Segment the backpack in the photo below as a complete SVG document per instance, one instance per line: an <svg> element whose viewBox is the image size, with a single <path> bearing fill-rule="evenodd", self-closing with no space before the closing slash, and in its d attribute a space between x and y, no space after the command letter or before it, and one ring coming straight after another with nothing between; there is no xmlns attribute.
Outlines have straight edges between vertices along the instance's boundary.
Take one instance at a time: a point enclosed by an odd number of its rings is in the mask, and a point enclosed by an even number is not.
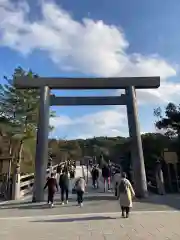
<svg viewBox="0 0 180 240"><path fill-rule="evenodd" d="M119 193L127 193L127 185L125 180L123 180L125 179L121 180L119 187Z"/></svg>
<svg viewBox="0 0 180 240"><path fill-rule="evenodd" d="M72 189L72 194L76 194L77 192L77 187L79 183L79 178L75 183L74 187Z"/></svg>

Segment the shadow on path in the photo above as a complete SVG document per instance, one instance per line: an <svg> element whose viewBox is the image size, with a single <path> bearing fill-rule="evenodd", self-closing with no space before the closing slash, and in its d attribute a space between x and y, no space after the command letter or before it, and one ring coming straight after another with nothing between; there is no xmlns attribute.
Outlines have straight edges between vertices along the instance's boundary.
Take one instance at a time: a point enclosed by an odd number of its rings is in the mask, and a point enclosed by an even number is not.
<svg viewBox="0 0 180 240"><path fill-rule="evenodd" d="M173 209L180 210L180 194L168 194L163 196L154 194L149 194L149 197L145 199L134 199L134 205L133 210L138 211L148 211L146 210L157 211L168 210L168 209L172 210ZM92 191L86 194L85 195L85 203L87 203L86 207L84 212L87 208L88 212L93 211L93 207L95 207L96 211L99 212L110 212L119 211L119 206L118 202L112 193L101 193L97 191ZM0 205L0 210L12 209L25 210L48 209L49 207L45 202L41 203L33 203L29 201L20 202L19 201L15 203L10 203L2 205ZM76 197L74 198L70 198L69 200L69 204L62 207L66 209L69 208L68 213L72 211L77 204L76 201ZM57 199L55 199L55 208L61 206L60 203L60 197ZM63 210L64 214L67 210Z"/></svg>
<svg viewBox="0 0 180 240"><path fill-rule="evenodd" d="M31 222L47 223L54 223L58 222L63 223L73 222L86 221L91 221L96 220L94 221L100 220L98 221L105 220L109 220L118 219L116 218L101 216L91 216L93 217L89 217L75 218L69 218L59 219L55 219L39 220L33 221Z"/></svg>
<svg viewBox="0 0 180 240"><path fill-rule="evenodd" d="M117 199L112 195L102 195L90 196L86 195L88 196L85 196L85 201L112 201L116 200L117 202Z"/></svg>
<svg viewBox="0 0 180 240"><path fill-rule="evenodd" d="M6 209L14 209L25 210L46 209L50 209L50 207L46 202L40 203L34 203L31 202L27 203L23 203L11 206L4 206L0 208L1 209L5 210ZM68 202L72 204L67 204L63 205L63 208L76 206L78 204L74 201L70 201ZM60 201L56 201L55 204L56 207L58 207L62 206Z"/></svg>

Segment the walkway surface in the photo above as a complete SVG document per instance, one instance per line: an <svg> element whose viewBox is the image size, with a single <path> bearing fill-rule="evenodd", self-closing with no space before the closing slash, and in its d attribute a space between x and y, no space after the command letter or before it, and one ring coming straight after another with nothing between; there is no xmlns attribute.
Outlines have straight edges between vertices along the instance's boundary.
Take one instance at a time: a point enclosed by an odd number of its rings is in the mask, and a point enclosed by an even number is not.
<svg viewBox="0 0 180 240"><path fill-rule="evenodd" d="M179 226L180 218L180 195L168 195L163 197L156 195L150 195L148 199L141 201L135 200L133 211L129 219L122 219L120 213L120 208L118 202L114 198L112 192L103 193L102 183L100 183L100 190L94 190L91 185L91 180L89 178L87 192L85 195L85 203L83 208L79 208L76 203L76 195L71 195L69 205L60 206L60 196L58 193L55 198L56 202L55 207L50 210L45 203L33 204L27 201L10 203L2 205L0 205L0 239L5 240L27 240L34 239L32 240L67 239L72 240L105 239L109 240L116 239L130 240L167 239L180 240L180 230ZM82 175L82 168L77 165L76 177ZM85 176L87 172L86 168L84 168Z"/></svg>

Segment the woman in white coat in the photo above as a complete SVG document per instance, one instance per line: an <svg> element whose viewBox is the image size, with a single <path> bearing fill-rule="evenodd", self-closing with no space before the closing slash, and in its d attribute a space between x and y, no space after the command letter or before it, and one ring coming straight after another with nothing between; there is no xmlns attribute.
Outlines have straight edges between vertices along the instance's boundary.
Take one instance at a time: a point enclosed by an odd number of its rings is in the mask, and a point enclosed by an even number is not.
<svg viewBox="0 0 180 240"><path fill-rule="evenodd" d="M122 177L120 183L118 187L118 197L119 199L122 212L122 217L124 217L128 218L129 216L130 208L132 208L132 200L135 195L134 189L133 188L130 182L126 177L126 173L122 173Z"/></svg>

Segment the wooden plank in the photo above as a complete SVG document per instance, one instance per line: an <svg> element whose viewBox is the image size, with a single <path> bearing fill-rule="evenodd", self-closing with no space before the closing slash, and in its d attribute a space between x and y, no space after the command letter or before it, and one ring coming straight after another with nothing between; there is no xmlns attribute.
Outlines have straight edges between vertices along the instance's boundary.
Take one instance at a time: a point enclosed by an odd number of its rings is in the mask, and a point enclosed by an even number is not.
<svg viewBox="0 0 180 240"><path fill-rule="evenodd" d="M17 88L21 89L32 88L37 88L45 86L49 86L52 89L106 89L123 89L129 86L134 86L138 89L157 88L160 86L160 77L154 76L150 77L125 77L103 78L69 78L45 77L37 78L23 77L19 77L15 78L14 82L14 86Z"/></svg>

